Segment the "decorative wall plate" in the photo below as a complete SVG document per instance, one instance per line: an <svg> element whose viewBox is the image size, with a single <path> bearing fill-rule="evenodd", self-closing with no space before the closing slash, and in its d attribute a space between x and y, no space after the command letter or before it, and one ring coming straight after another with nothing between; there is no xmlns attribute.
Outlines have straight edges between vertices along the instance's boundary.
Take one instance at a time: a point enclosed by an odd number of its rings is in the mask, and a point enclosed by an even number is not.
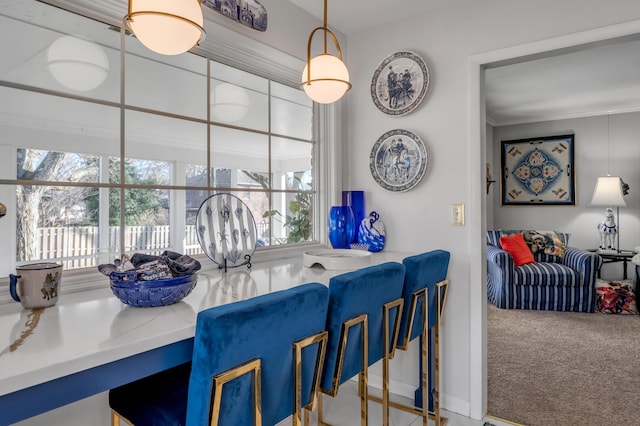
<svg viewBox="0 0 640 426"><path fill-rule="evenodd" d="M370 155L370 170L373 177L379 185L388 190L401 192L409 190L416 186L425 174L428 162L427 152L424 144L420 138L410 130L396 129L385 133L375 142Z"/></svg>
<svg viewBox="0 0 640 426"><path fill-rule="evenodd" d="M372 99L379 110L386 114L394 116L401 116L410 113L422 102L429 88L429 74L426 64L417 54L407 51L400 51L386 57L377 68L373 75L370 88Z"/></svg>
<svg viewBox="0 0 640 426"><path fill-rule="evenodd" d="M202 5L206 6L230 19L238 22L250 28L260 31L266 31L267 27L267 12L264 6L256 0L226 0L222 1L216 0L201 0Z"/></svg>
<svg viewBox="0 0 640 426"><path fill-rule="evenodd" d="M232 267L237 267L248 263L256 248L257 228L253 215L247 205L237 197L226 193L212 195L201 204L196 217L196 225L198 241L205 254L215 263L221 266Z"/></svg>

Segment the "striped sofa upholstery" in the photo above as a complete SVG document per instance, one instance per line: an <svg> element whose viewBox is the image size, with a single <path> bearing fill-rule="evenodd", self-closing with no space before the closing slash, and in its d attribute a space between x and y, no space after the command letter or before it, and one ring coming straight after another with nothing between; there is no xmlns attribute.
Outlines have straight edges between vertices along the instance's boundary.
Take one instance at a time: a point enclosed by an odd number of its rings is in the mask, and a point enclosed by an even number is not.
<svg viewBox="0 0 640 426"><path fill-rule="evenodd" d="M489 230L487 234L487 260L488 298L491 303L500 308L511 309L523 309L586 312L594 312L596 303L596 274L602 263L602 258L598 254L567 246L563 258L541 253L534 253L535 263L514 267L514 261L511 255L502 249L499 243L500 231ZM569 234L559 233L561 239L568 245Z"/></svg>

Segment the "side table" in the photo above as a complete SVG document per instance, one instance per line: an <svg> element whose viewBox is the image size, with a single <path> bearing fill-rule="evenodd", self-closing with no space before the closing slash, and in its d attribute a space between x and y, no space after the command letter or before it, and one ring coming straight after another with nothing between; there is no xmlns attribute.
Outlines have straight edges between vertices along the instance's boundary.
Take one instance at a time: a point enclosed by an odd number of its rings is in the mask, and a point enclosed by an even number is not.
<svg viewBox="0 0 640 426"><path fill-rule="evenodd" d="M610 263L623 262L623 278L625 281L628 277L627 272L627 265L630 261L632 257L636 254L633 250L623 250L615 251L601 252L597 249L587 249L587 251L597 253L603 260L603 264ZM600 268L597 273L597 277L601 279L601 273Z"/></svg>

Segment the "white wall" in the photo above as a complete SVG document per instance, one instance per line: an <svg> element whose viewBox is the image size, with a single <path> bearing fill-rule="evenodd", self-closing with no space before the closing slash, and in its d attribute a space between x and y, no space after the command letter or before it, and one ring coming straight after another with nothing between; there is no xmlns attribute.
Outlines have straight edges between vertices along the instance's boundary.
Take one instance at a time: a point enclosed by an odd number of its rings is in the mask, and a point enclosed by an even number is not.
<svg viewBox="0 0 640 426"><path fill-rule="evenodd" d="M599 116L498 127L494 128L493 162L496 170L500 170L500 141L505 140L574 133L575 139L576 206L501 206L499 191L494 202L494 229L552 229L571 233L570 246L584 248L596 248L599 243L599 236L595 225L603 220L605 207L588 207L598 176L608 175L621 176L630 186L629 194L625 197L626 207L620 208L620 249L632 249L640 244L640 167L640 113L627 113L607 116ZM605 269L621 269L621 265L606 265Z"/></svg>
<svg viewBox="0 0 640 426"><path fill-rule="evenodd" d="M579 0L520 2L505 0L487 0L480 2L468 0L456 2L440 9L393 24L349 35L346 60L354 87L346 96L348 108L348 136L344 142L348 165L344 189L365 190L367 210L377 210L386 224L388 249L420 251L442 248L451 251L449 300L444 322L442 367L444 375L442 394L443 405L448 409L475 417L481 417L486 407L480 369L484 368L478 334L483 316L478 300L472 300L469 294L482 294L483 279L477 271L481 255L481 218L468 218L466 227L451 226L449 220L449 204L462 202L472 206L466 212L481 212L478 194L485 186L478 174L479 161L484 172L484 159L471 157L470 151L485 152L471 148L481 140L468 140L479 130L471 127L471 110L469 104L475 95L470 92L470 57L506 48L640 18L640 2L619 0L605 3ZM407 116L394 118L383 115L372 103L369 90L372 74L384 57L398 50L411 50L421 55L430 69L431 87L422 106ZM381 134L396 127L415 131L425 142L430 155L429 169L421 184L407 193L391 193L379 187L369 173L369 155L372 145Z"/></svg>

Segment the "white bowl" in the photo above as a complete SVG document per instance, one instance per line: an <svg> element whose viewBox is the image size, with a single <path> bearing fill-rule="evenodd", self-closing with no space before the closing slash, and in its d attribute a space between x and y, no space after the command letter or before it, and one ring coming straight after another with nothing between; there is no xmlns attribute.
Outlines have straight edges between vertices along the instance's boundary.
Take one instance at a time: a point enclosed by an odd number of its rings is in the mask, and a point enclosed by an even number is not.
<svg viewBox="0 0 640 426"><path fill-rule="evenodd" d="M341 249L317 249L304 252L303 257L303 264L306 268L318 264L328 270L353 270L365 267L371 265L371 252L361 250Z"/></svg>

